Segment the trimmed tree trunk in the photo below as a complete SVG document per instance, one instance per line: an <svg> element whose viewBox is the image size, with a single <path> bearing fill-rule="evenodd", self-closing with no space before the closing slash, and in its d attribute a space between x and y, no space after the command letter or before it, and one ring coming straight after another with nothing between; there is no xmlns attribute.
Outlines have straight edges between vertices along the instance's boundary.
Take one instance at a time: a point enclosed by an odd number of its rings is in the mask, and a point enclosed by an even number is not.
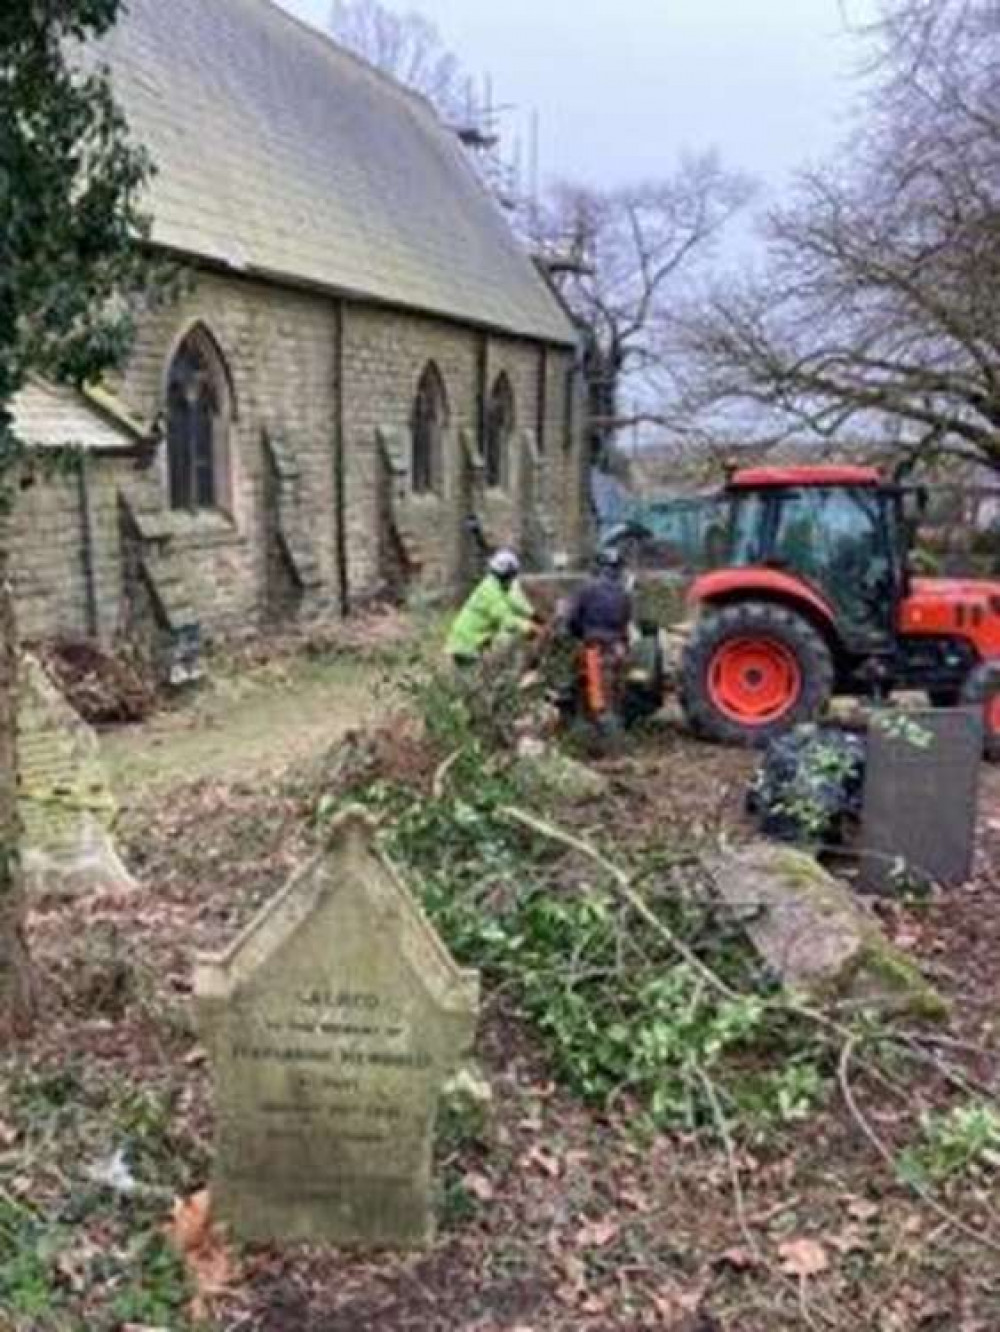
<svg viewBox="0 0 1000 1332"><path fill-rule="evenodd" d="M9 576L7 547L0 520L0 1048L15 1037L28 1034L33 1024L35 1001L33 978L24 932L25 904L20 852L20 829L17 800L17 706L18 642L13 592Z"/></svg>
<svg viewBox="0 0 1000 1332"><path fill-rule="evenodd" d="M605 350L594 338L586 351L585 376L588 405L588 432L591 463L600 467L606 462L617 433L616 421L619 415L619 392L621 377L622 350L615 342Z"/></svg>

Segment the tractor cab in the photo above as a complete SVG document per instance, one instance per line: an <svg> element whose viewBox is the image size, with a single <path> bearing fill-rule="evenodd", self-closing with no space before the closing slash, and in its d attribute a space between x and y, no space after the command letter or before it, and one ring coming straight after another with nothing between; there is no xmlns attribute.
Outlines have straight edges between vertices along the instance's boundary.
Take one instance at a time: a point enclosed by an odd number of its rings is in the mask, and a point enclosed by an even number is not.
<svg viewBox="0 0 1000 1332"><path fill-rule="evenodd" d="M914 526L906 502L922 493L883 481L876 469L854 466L750 468L733 473L726 485L705 538L709 570L693 582L689 595L699 614L682 660L681 702L695 730L717 739L758 744L821 714L832 693L887 693L896 688L923 690L934 704L983 704L988 750L1000 754L1000 582L914 578L908 566Z"/></svg>
<svg viewBox="0 0 1000 1332"><path fill-rule="evenodd" d="M896 609L906 587L905 536L902 527L901 491L882 485L877 470L863 467L815 467L811 468L757 468L737 472L727 486L720 512L721 567L735 571L752 569L776 571L798 580L833 611L842 643L848 652L866 655L893 652Z"/></svg>

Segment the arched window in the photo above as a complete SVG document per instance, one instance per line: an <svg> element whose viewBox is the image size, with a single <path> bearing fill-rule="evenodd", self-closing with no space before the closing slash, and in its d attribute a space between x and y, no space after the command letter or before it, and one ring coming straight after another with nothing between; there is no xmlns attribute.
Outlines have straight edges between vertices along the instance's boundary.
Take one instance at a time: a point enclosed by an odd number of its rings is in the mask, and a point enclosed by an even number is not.
<svg viewBox="0 0 1000 1332"><path fill-rule="evenodd" d="M231 509L231 494L229 460L229 428L233 411L228 374L220 353L207 330L199 326L191 330L178 346L169 368L167 386L166 433L170 506L177 510Z"/></svg>
<svg viewBox="0 0 1000 1332"><path fill-rule="evenodd" d="M448 407L443 381L437 368L432 361L427 365L420 379L414 404L412 420L412 488L416 494L440 493L443 487L444 434L448 423Z"/></svg>
<svg viewBox="0 0 1000 1332"><path fill-rule="evenodd" d="M485 456L486 482L489 487L508 489L510 484L510 467L511 441L515 426L515 412L513 391L506 373L501 373L496 379L489 400L486 425Z"/></svg>

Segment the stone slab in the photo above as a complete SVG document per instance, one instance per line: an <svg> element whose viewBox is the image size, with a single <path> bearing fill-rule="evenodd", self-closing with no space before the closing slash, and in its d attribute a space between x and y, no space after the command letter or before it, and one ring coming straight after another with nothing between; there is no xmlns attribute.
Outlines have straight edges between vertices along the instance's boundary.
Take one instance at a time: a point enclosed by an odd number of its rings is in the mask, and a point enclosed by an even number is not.
<svg viewBox="0 0 1000 1332"><path fill-rule="evenodd" d="M137 886L120 857L110 834L97 819L84 813L76 824L73 838L60 845L41 845L28 843L23 849L22 860L28 897L73 897L134 891Z"/></svg>
<svg viewBox="0 0 1000 1332"><path fill-rule="evenodd" d="M977 708L907 710L903 727L874 720L869 730L860 844L862 864L859 886L865 891L883 893L895 891L900 869L908 876L950 887L966 881L972 873L978 788L983 748L982 716ZM908 739L908 727L915 728Z"/></svg>
<svg viewBox="0 0 1000 1332"><path fill-rule="evenodd" d="M104 891L130 891L136 886L114 847L112 828L118 810L103 767L97 734L73 709L37 659L29 656L23 662L20 677L19 708L19 811L24 829L23 857L28 895L75 895Z"/></svg>
<svg viewBox="0 0 1000 1332"><path fill-rule="evenodd" d="M372 1249L421 1247L433 1238L431 1171L434 1121L441 1088L462 1061L475 1036L479 976L457 967L406 887L376 849L374 827L362 812L351 811L334 824L328 847L287 884L222 956L201 959L195 977L196 1005L214 1070L216 1118L215 1207L237 1235L248 1240L309 1241Z"/></svg>
<svg viewBox="0 0 1000 1332"><path fill-rule="evenodd" d="M759 841L725 852L710 867L714 889L742 923L755 949L776 977L790 989L818 999L848 997L891 1011L903 1011L926 1017L942 1017L946 1006L910 959L887 940L874 917L861 906L849 888L829 874L813 857L784 845Z"/></svg>

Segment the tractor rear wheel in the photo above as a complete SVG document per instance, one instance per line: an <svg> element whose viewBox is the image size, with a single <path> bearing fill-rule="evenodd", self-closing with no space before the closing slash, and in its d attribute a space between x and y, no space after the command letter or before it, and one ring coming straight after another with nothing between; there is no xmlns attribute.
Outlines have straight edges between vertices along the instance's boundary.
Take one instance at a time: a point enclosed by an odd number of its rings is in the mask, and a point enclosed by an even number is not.
<svg viewBox="0 0 1000 1332"><path fill-rule="evenodd" d="M979 665L970 672L962 688L960 701L967 705L979 705L983 706L984 732L984 755L988 760L1000 762L1000 662L988 662Z"/></svg>
<svg viewBox="0 0 1000 1332"><path fill-rule="evenodd" d="M727 743L760 746L797 725L819 717L833 690L834 672L832 657L826 642L807 620L790 609L764 601L747 601L704 612L685 647L681 675L681 703L690 725L700 735Z"/></svg>

